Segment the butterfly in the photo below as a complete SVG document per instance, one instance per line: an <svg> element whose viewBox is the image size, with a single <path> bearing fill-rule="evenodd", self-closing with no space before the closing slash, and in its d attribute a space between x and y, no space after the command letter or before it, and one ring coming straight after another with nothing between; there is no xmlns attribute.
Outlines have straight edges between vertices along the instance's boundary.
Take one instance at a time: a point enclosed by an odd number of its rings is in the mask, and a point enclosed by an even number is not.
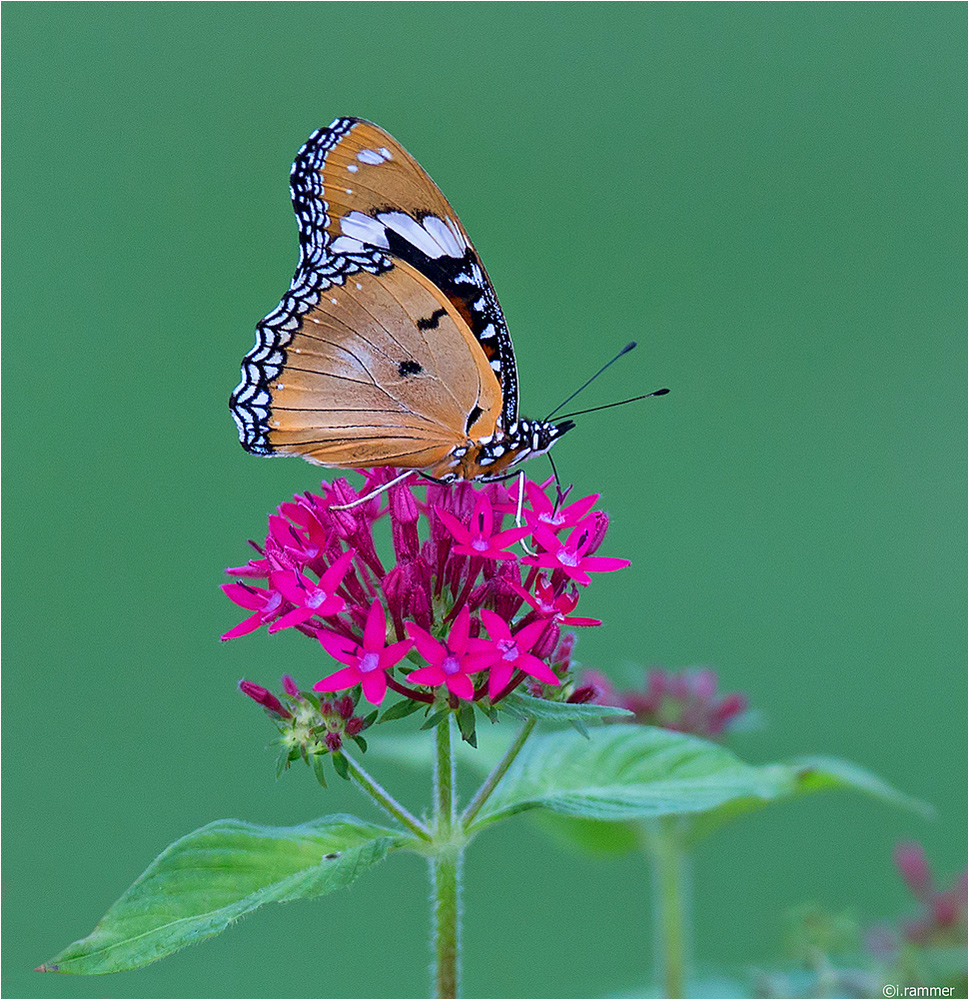
<svg viewBox="0 0 969 1000"><path fill-rule="evenodd" d="M299 455L318 465L342 468L394 467L416 471L441 482L502 479L515 464L547 451L574 423L519 419L517 371L512 341L490 279L456 213L418 162L384 130L360 118L338 118L328 127L315 131L298 153L291 171L291 193L299 231L300 259L289 289L277 307L257 325L255 346L243 357L241 381L229 398L243 448L257 455Z"/></svg>

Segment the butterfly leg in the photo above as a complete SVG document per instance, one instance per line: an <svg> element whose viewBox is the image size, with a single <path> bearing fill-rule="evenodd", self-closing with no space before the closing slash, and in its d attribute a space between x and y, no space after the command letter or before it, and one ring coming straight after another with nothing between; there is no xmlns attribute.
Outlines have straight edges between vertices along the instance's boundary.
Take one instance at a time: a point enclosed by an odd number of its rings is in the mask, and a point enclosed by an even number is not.
<svg viewBox="0 0 969 1000"><path fill-rule="evenodd" d="M346 510L357 506L374 498L410 476L415 474L417 470L407 470L407 471L350 503L341 505L330 505L329 510Z"/></svg>

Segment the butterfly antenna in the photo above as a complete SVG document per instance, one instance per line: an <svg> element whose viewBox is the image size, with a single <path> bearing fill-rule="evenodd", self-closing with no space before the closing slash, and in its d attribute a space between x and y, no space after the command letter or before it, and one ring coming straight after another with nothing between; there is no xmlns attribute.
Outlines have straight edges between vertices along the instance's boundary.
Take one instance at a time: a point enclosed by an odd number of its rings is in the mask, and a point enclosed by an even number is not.
<svg viewBox="0 0 969 1000"><path fill-rule="evenodd" d="M556 490L556 499L553 508L553 517L557 514L568 495L573 488L571 484L563 489L556 465L550 453L546 453L552 469Z"/></svg>
<svg viewBox="0 0 969 1000"><path fill-rule="evenodd" d="M650 397L666 395L671 391L667 388L661 388L652 392L623 400L590 408L561 415L561 419L589 413L614 407L623 405Z"/></svg>
<svg viewBox="0 0 969 1000"><path fill-rule="evenodd" d="M597 378L602 374L621 357L629 352L637 346L637 342L634 341L629 343L582 385L551 411L545 419L546 421L550 420L553 416L593 382Z"/></svg>
<svg viewBox="0 0 969 1000"><path fill-rule="evenodd" d="M388 490L408 477L415 474L417 470L407 470L407 471L388 482L376 488L365 495L347 504L339 505L330 505L329 510L346 510L357 506L370 500Z"/></svg>

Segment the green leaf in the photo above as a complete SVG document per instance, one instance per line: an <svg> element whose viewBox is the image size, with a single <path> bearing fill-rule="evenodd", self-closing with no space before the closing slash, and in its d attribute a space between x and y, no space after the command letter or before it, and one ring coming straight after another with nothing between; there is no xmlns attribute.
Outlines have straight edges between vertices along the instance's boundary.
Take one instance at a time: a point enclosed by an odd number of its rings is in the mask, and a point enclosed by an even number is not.
<svg viewBox="0 0 969 1000"><path fill-rule="evenodd" d="M563 722L580 721L594 721L609 717L632 716L631 712L622 708L591 703L575 704L545 700L517 692L513 692L499 703L499 707L509 714L519 718L533 718Z"/></svg>
<svg viewBox="0 0 969 1000"><path fill-rule="evenodd" d="M745 764L725 747L692 736L653 727L625 725L597 728L585 740L570 730L535 737L527 743L482 810L474 829L521 811L542 806L561 814L592 820L617 821L672 815L694 816L694 840L735 815L765 806L770 802L826 788L840 787L863 791L896 805L914 803L868 772L844 762L815 758L785 764L758 766Z"/></svg>
<svg viewBox="0 0 969 1000"><path fill-rule="evenodd" d="M232 922L265 903L314 898L346 886L406 839L402 833L343 815L333 815L291 827L271 827L224 819L206 825L170 845L108 911L91 934L69 946L41 968L46 971L91 975L111 973L140 967L224 930Z"/></svg>
<svg viewBox="0 0 969 1000"><path fill-rule="evenodd" d="M405 717L425 706L423 702L404 698L394 704L383 713L379 720L382 723Z"/></svg>
<svg viewBox="0 0 969 1000"><path fill-rule="evenodd" d="M555 840L567 848L597 856L613 857L625 855L639 849L641 842L635 822L605 822L558 814L547 810L537 810L532 814L537 825Z"/></svg>
<svg viewBox="0 0 969 1000"><path fill-rule="evenodd" d="M851 788L868 793L886 802L921 814L926 818L934 818L937 812L931 805L895 789L878 776L849 761L821 755L798 757L787 763L787 767L796 770L801 791L810 792L831 788Z"/></svg>
<svg viewBox="0 0 969 1000"><path fill-rule="evenodd" d="M331 758L334 768L339 776L345 780L350 781L349 769L346 757L341 752L331 753Z"/></svg>
<svg viewBox="0 0 969 1000"><path fill-rule="evenodd" d="M450 713L450 709L444 709L431 714L420 727L421 730L426 730L434 728L444 720L447 718Z"/></svg>
<svg viewBox="0 0 969 1000"><path fill-rule="evenodd" d="M350 737L357 745L360 749L362 753L366 753L368 748L368 744L366 740L363 736L359 735L355 735Z"/></svg>
<svg viewBox="0 0 969 1000"><path fill-rule="evenodd" d="M462 740L477 749L476 731L476 720L473 705L467 702L463 702L460 707L457 714L457 721Z"/></svg>
<svg viewBox="0 0 969 1000"><path fill-rule="evenodd" d="M315 754L312 759L312 763L314 774L318 782L323 788L327 787L325 772L325 754Z"/></svg>

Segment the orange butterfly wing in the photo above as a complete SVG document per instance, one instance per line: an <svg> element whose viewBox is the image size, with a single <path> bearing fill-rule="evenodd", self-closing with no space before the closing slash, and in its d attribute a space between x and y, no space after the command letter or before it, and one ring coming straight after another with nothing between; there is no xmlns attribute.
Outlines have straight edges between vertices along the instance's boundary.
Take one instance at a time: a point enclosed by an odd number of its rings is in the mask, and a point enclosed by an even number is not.
<svg viewBox="0 0 969 1000"><path fill-rule="evenodd" d="M423 276L403 262L380 274L361 273L341 286L332 286L317 306L306 313L288 348L288 362L281 375L269 385L272 396L269 443L275 453L300 455L320 465L356 468L384 465L429 470L431 475L443 475L454 467L445 459L470 441L493 433L501 405L501 389L483 353L453 305Z"/></svg>
<svg viewBox="0 0 969 1000"><path fill-rule="evenodd" d="M320 464L342 467L385 465L421 469L438 479L500 478L508 467L529 456L543 453L570 425L517 419L518 387L512 343L491 283L464 229L441 192L412 157L388 133L361 119L341 118L314 133L298 153L291 172L291 192L299 229L300 261L289 290L275 310L256 326L256 344L243 359L241 380L229 400L243 446L255 455L298 454Z"/></svg>

